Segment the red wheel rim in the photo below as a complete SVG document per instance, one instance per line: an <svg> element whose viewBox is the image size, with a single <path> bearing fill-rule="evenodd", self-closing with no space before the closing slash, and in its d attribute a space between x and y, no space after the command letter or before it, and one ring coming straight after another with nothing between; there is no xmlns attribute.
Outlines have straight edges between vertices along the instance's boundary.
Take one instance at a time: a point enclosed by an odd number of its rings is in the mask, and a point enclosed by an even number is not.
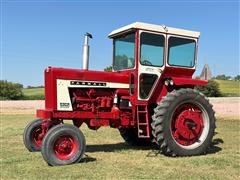
<svg viewBox="0 0 240 180"><path fill-rule="evenodd" d="M62 160L66 160L70 159L76 154L78 146L78 142L72 136L68 135L63 135L56 140L54 144L54 151L57 158Z"/></svg>
<svg viewBox="0 0 240 180"><path fill-rule="evenodd" d="M35 129L32 134L33 143L36 145L34 146L41 147L42 141L42 134L41 136L42 132L42 128L40 127L39 127Z"/></svg>
<svg viewBox="0 0 240 180"><path fill-rule="evenodd" d="M183 104L177 107L173 115L172 120L171 129L172 135L176 142L184 146L189 146L193 144L198 141L200 136L201 136L204 126L203 118L201 109L196 105L195 104L187 103L188 104Z"/></svg>

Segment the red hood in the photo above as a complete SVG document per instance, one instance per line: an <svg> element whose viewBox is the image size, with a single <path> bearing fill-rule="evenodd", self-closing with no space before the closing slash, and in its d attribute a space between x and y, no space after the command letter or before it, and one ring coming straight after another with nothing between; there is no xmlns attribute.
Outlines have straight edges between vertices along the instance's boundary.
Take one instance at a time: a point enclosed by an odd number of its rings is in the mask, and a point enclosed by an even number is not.
<svg viewBox="0 0 240 180"><path fill-rule="evenodd" d="M50 67L45 70L45 73L51 72L52 75L54 79L64 79L75 80L94 81L115 82L120 83L129 83L129 76L127 72L105 72L101 71L85 70L72 69L62 68L54 68Z"/></svg>
<svg viewBox="0 0 240 180"><path fill-rule="evenodd" d="M48 67L45 71L45 105L46 109L48 109L52 110L56 109L56 98L57 100L56 93L56 79L74 80L93 81L108 82L125 83L129 83L129 72L125 71L126 72L104 72L100 71L84 70L72 69L60 68L56 68Z"/></svg>

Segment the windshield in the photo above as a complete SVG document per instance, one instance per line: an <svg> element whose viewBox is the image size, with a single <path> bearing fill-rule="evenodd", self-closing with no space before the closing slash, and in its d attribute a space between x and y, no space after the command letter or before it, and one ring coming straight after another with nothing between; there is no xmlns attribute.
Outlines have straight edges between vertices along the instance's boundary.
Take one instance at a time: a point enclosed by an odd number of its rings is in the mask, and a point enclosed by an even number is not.
<svg viewBox="0 0 240 180"><path fill-rule="evenodd" d="M153 66L162 66L164 61L164 47L165 39L163 35L154 34L148 33L143 32L142 34L141 32L141 55L140 62L142 65Z"/></svg>
<svg viewBox="0 0 240 180"><path fill-rule="evenodd" d="M114 50L113 65L113 69L116 71L124 69L130 69L135 67L135 33L131 33L121 37L114 39Z"/></svg>

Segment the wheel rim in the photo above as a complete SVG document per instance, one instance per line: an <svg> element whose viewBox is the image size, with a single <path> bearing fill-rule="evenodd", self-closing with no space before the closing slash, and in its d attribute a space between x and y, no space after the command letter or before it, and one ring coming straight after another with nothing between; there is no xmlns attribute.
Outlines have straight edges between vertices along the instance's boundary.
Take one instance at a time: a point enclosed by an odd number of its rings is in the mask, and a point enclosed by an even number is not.
<svg viewBox="0 0 240 180"><path fill-rule="evenodd" d="M173 138L177 144L185 149L194 149L198 147L203 143L207 136L209 131L209 118L207 113L205 109L199 104L187 103L185 103L178 106L173 114L171 124L171 133Z"/></svg>
<svg viewBox="0 0 240 180"><path fill-rule="evenodd" d="M77 151L78 146L78 142L72 136L68 135L63 135L56 140L54 144L54 151L58 159L65 160L71 159L76 153Z"/></svg>
<svg viewBox="0 0 240 180"><path fill-rule="evenodd" d="M35 128L32 134L32 137L34 145L37 147L41 147L42 142L42 138L41 133L42 135L42 128L41 127L37 127L36 130Z"/></svg>

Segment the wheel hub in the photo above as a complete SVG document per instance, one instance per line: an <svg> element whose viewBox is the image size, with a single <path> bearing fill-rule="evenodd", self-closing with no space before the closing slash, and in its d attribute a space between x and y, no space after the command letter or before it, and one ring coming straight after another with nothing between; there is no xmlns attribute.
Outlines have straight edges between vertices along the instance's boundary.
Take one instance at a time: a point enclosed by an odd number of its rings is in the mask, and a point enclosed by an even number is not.
<svg viewBox="0 0 240 180"><path fill-rule="evenodd" d="M173 119L172 132L173 136L177 142L181 144L182 145L190 145L196 142L200 136L202 132L203 126L203 120L201 111L195 107L196 108L190 107L192 108L189 108L189 104L188 106L184 106L188 108L188 109L180 107L181 109L175 117L175 119Z"/></svg>
<svg viewBox="0 0 240 180"><path fill-rule="evenodd" d="M61 136L63 137L59 137L59 139L55 142L54 149L56 155L59 159L66 160L71 158L72 157L73 157L77 150L77 143L72 137L68 136Z"/></svg>
<svg viewBox="0 0 240 180"><path fill-rule="evenodd" d="M35 129L32 135L33 140L34 144L38 147L41 147L43 137L41 136L42 132L42 128L38 127L40 128Z"/></svg>

